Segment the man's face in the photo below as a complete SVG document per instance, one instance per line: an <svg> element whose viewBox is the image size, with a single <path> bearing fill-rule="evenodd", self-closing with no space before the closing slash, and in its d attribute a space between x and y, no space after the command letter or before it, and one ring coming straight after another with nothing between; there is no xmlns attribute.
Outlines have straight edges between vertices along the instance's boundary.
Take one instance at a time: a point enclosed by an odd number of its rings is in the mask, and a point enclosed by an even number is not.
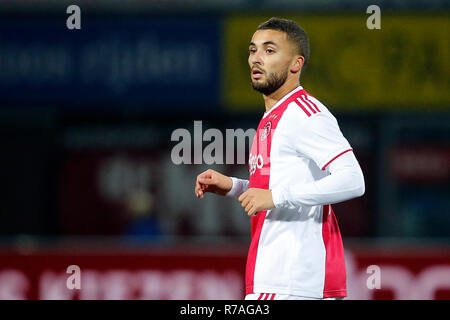
<svg viewBox="0 0 450 320"><path fill-rule="evenodd" d="M267 95L269 95L274 92L284 84L288 76L291 64L294 56L292 44L288 39L286 33L274 30L259 30L254 33L249 46L249 56L248 60L251 71L251 78L252 86L255 90Z"/></svg>

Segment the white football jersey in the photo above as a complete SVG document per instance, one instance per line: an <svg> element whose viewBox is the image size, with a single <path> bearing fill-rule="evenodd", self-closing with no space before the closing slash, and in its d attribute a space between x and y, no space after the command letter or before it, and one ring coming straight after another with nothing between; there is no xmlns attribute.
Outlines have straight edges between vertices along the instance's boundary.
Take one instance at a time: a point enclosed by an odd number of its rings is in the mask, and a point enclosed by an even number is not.
<svg viewBox="0 0 450 320"><path fill-rule="evenodd" d="M328 175L327 166L336 158L352 149L350 145L341 132L336 119L322 103L307 93L302 87L299 86L284 97L273 107L263 115L254 138L249 157L249 188L258 188L271 189L276 208L260 212L251 219L251 232L252 238L246 266L246 294L259 293L272 293L319 298L346 297L346 275L343 245L336 218L330 205L301 206L277 205L281 196L275 192L285 186L301 185L321 179Z"/></svg>

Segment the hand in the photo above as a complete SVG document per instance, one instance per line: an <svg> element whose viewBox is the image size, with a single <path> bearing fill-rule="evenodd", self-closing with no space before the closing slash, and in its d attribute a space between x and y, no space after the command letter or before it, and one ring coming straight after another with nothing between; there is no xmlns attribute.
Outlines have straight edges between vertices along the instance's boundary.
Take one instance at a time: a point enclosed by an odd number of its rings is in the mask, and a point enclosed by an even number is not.
<svg viewBox="0 0 450 320"><path fill-rule="evenodd" d="M246 191L240 195L238 199L243 207L244 207L249 217L250 216L256 215L258 211L268 210L276 207L273 202L271 190L258 188L251 188Z"/></svg>
<svg viewBox="0 0 450 320"><path fill-rule="evenodd" d="M214 193L220 195L224 195L228 193L231 189L233 184L231 178L211 169L208 169L202 173L197 176L195 188L195 193L198 198L203 198L205 192L209 192Z"/></svg>

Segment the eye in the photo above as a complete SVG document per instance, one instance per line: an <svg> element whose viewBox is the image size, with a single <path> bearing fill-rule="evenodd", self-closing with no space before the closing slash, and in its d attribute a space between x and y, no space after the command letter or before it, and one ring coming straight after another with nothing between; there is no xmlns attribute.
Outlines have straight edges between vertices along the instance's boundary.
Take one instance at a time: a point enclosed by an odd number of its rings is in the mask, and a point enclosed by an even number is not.
<svg viewBox="0 0 450 320"><path fill-rule="evenodd" d="M249 53L255 53L256 51L256 49L254 48L250 48L249 51Z"/></svg>
<svg viewBox="0 0 450 320"><path fill-rule="evenodd" d="M274 53L275 51L272 49L268 48L267 50L266 48L266 52L270 54L270 53Z"/></svg>

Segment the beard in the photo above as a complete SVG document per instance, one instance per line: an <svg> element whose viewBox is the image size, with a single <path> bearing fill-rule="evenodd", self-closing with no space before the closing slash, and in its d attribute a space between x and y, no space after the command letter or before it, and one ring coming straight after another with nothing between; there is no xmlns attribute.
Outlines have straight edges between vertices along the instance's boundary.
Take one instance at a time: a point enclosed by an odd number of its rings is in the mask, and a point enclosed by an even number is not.
<svg viewBox="0 0 450 320"><path fill-rule="evenodd" d="M285 82L287 78L288 74L288 70L284 71L281 71L277 73L272 73L268 74L267 79L267 80L261 83L256 82L252 78L252 85L253 89L265 95L269 95L271 94L281 87Z"/></svg>

